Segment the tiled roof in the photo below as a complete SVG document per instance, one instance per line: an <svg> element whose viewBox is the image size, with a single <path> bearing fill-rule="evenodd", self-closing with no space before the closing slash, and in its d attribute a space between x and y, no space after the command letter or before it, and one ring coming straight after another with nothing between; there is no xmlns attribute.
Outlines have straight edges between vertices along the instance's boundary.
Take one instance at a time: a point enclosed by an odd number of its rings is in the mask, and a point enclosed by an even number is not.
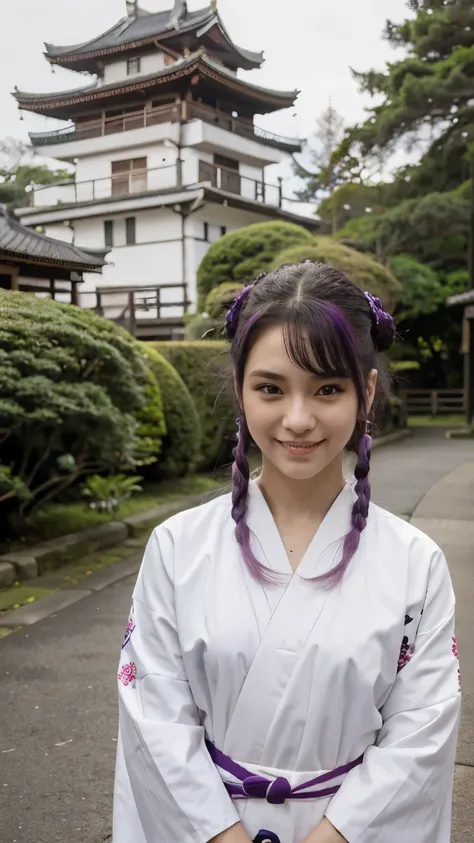
<svg viewBox="0 0 474 843"><path fill-rule="evenodd" d="M238 47L232 43L220 20L219 15L212 10L211 6L192 12L187 12L180 18L178 26L172 9L156 13L142 13L135 17L124 18L108 30L90 41L68 46L61 46L45 43L46 55L49 59L63 60L70 56L81 56L103 50L107 50L139 42L149 38L161 36L167 33L185 33L206 27L213 22L218 24L234 49L247 61L258 66L263 62L263 55Z"/></svg>
<svg viewBox="0 0 474 843"><path fill-rule="evenodd" d="M44 264L68 266L74 269L81 269L89 271L100 271L106 262L104 252L83 249L43 235L22 225L10 216L4 206L0 206L0 257L10 256L19 259L27 259L37 260Z"/></svg>

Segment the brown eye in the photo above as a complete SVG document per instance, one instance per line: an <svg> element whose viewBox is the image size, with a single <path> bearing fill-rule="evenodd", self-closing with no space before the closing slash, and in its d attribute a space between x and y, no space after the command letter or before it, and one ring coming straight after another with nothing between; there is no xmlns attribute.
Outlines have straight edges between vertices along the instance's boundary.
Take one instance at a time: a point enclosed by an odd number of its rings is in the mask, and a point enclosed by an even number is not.
<svg viewBox="0 0 474 843"><path fill-rule="evenodd" d="M342 390L339 386L333 385L326 385L321 387L317 394L326 397L331 397L337 394L342 392Z"/></svg>
<svg viewBox="0 0 474 843"><path fill-rule="evenodd" d="M280 394L280 388L275 385L269 384L265 384L258 387L258 391L260 391L266 395L275 395Z"/></svg>

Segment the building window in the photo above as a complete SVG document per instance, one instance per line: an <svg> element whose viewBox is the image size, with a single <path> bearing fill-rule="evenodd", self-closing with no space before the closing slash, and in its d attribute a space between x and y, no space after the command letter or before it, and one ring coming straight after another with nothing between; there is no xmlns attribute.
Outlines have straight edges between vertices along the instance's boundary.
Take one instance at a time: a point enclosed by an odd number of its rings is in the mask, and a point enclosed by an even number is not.
<svg viewBox="0 0 474 843"><path fill-rule="evenodd" d="M140 73L141 65L141 61L140 57L134 57L127 60L127 75L134 75Z"/></svg>
<svg viewBox="0 0 474 843"><path fill-rule="evenodd" d="M203 225L203 237L204 241L209 242L209 226L208 222L204 222Z"/></svg>
<svg viewBox="0 0 474 843"><path fill-rule="evenodd" d="M226 235L227 231L227 230L226 226L221 226L220 233L221 231L221 236L222 236Z"/></svg>
<svg viewBox="0 0 474 843"><path fill-rule="evenodd" d="M104 220L104 239L106 247L112 247L114 244L114 225L113 220Z"/></svg>
<svg viewBox="0 0 474 843"><path fill-rule="evenodd" d="M125 195L144 192L147 190L147 157L122 160L112 162L112 196Z"/></svg>
<svg viewBox="0 0 474 843"><path fill-rule="evenodd" d="M132 245L136 243L136 220L135 216L130 218L126 218L125 222L126 228L126 245Z"/></svg>

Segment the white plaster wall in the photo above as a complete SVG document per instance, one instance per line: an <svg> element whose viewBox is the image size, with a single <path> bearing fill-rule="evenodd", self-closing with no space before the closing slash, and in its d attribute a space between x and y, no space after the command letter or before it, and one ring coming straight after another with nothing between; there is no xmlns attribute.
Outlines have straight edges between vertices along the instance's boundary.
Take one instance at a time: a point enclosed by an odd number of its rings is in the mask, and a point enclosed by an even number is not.
<svg viewBox="0 0 474 843"><path fill-rule="evenodd" d="M127 63L125 59L108 63L104 68L104 77L103 84L106 85L114 82L123 80L127 78Z"/></svg>
<svg viewBox="0 0 474 843"><path fill-rule="evenodd" d="M73 230L70 226L63 223L58 223L56 224L49 224L44 227L44 234L49 237L68 243L73 243ZM82 245L88 245L85 241Z"/></svg>
<svg viewBox="0 0 474 843"><path fill-rule="evenodd" d="M117 153L117 157L129 157L133 157L128 151L145 145L154 144L168 138L177 142L179 137L179 123L162 123L151 126L94 138L83 139L66 143L56 144L42 148L42 156L72 162L78 159L82 159L95 156L107 152Z"/></svg>
<svg viewBox="0 0 474 843"><path fill-rule="evenodd" d="M112 190L112 162L124 160L131 158L146 158L146 167L149 173L141 177L135 176L133 180L133 191L138 193L144 190L158 190L176 186L177 180L177 172L176 165L177 153L175 147L167 147L161 141L153 145L149 144L137 147L132 152L123 150L99 154L82 159L78 161L76 175L78 201L90 201L111 196Z"/></svg>
<svg viewBox="0 0 474 843"><path fill-rule="evenodd" d="M122 81L132 76L132 74L127 75L127 60L123 60L115 61L107 64L104 69L104 84L106 85L113 82ZM141 65L140 74L133 75L145 75L154 73L156 71L161 70L164 66L164 54L160 51L156 50L148 54L141 56Z"/></svg>

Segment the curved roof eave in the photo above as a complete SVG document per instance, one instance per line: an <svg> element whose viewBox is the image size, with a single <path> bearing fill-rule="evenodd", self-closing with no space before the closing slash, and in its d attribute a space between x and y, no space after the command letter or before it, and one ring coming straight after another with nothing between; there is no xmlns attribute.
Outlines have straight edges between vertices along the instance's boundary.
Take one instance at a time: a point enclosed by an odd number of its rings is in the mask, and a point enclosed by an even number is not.
<svg viewBox="0 0 474 843"><path fill-rule="evenodd" d="M234 74L221 65L212 61L203 51L199 51L182 60L155 73L141 77L134 77L119 83L115 82L108 85L98 85L96 81L91 85L69 91L38 94L16 90L13 94L19 105L36 104L45 104L54 99L66 105L69 98L95 92L106 95L116 90L120 91L129 87L147 86L157 80L171 76L178 70L191 72L200 68L205 75L212 76L219 76L226 82L236 83L261 98L271 97L282 103L280 108L291 107L300 92L299 90L287 91L279 91L262 87L237 78Z"/></svg>

